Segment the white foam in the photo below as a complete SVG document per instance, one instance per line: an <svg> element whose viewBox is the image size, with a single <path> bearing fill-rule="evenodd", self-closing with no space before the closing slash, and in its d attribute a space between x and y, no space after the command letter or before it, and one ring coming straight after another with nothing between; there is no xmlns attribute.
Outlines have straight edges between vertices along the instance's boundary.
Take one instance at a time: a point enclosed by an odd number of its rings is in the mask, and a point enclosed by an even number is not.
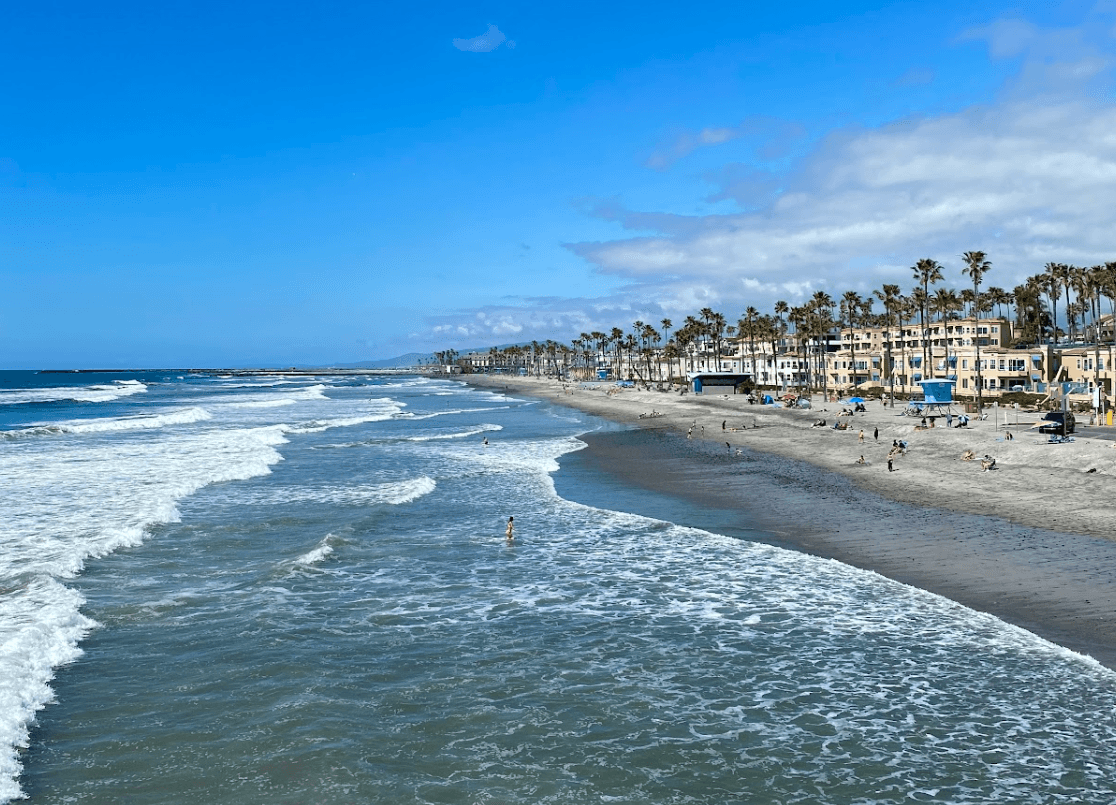
<svg viewBox="0 0 1116 805"><path fill-rule="evenodd" d="M206 409L195 406L158 414L62 421L53 423L35 425L23 429L0 432L0 437L10 439L63 434L88 434L135 430L156 429L175 425L190 424L210 419L211 415Z"/></svg>
<svg viewBox="0 0 1116 805"><path fill-rule="evenodd" d="M373 409L366 413L360 413L349 416L311 420L286 426L291 432L308 433L316 433L337 427L349 427L357 425L387 420L396 417L406 404L389 398L380 398L361 403L362 407Z"/></svg>
<svg viewBox="0 0 1116 805"><path fill-rule="evenodd" d="M466 438L488 432L493 432L503 430L502 426L494 424L483 424L478 427L462 431L405 437L405 441L417 442Z"/></svg>
<svg viewBox="0 0 1116 805"><path fill-rule="evenodd" d="M510 406L497 406L470 408L454 409L443 411L421 414L417 414L410 412L402 412L397 417L417 420L421 420L434 418L444 416L493 411L510 409Z"/></svg>
<svg viewBox="0 0 1116 805"><path fill-rule="evenodd" d="M68 400L80 402L105 402L147 391L147 386L138 380L117 381L114 385L99 385L72 387L58 387L35 389L0 390L0 405L9 405L64 401Z"/></svg>
<svg viewBox="0 0 1116 805"><path fill-rule="evenodd" d="M265 475L281 457L274 447L287 441L281 427L165 432L152 439L27 440L0 451L0 546L0 589L11 590L0 597L0 803L18 796L16 747L26 745L27 726L36 710L49 700L53 668L78 656L77 643L93 624L80 614L81 597L57 581L78 574L88 558L101 556L123 546L138 544L151 525L178 520L177 502L208 484Z"/></svg>
<svg viewBox="0 0 1116 805"><path fill-rule="evenodd" d="M376 484L364 484L321 488L307 487L291 487L276 489L260 489L242 493L238 498L261 504L281 505L286 503L299 502L340 505L401 505L413 502L433 492L438 484L427 475L401 481Z"/></svg>
<svg viewBox="0 0 1116 805"><path fill-rule="evenodd" d="M295 565L306 567L316 565L331 555L334 551L333 547L329 544L333 535L328 533L324 539L313 549L294 560Z"/></svg>
<svg viewBox="0 0 1116 805"><path fill-rule="evenodd" d="M53 693L48 684L53 677L53 669L74 660L81 654L78 643L96 624L78 611L84 599L78 593L49 578L37 578L16 590L5 593L0 624L0 761L0 803L23 797L16 780L21 768L15 748L28 746L28 728L36 712L53 699Z"/></svg>

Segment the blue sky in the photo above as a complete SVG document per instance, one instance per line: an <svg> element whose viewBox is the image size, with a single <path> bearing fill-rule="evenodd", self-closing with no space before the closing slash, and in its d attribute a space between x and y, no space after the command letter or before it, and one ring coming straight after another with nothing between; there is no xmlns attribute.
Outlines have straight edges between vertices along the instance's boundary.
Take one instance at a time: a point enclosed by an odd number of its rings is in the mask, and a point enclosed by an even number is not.
<svg viewBox="0 0 1116 805"><path fill-rule="evenodd" d="M935 3L657 3L539 4L34 3L6 9L0 63L0 368L317 365L388 357L408 352L574 337L583 331L684 316L709 305L734 322L748 304L767 311L777 298L794 304L818 290L868 292L887 281L909 289L914 261L933 256L959 286L962 251L984 249L994 264L986 282L1010 288L1051 260L1087 265L1116 258L1110 233L1116 190L1116 113L1111 86L1116 8L1112 3L1011 4L948 1Z"/></svg>

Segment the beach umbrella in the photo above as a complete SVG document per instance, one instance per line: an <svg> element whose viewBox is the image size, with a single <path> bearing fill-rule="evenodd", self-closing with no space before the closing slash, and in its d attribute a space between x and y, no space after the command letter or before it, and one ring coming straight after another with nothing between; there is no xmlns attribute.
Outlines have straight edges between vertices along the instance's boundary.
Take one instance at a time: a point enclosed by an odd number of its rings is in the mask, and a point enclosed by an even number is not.
<svg viewBox="0 0 1116 805"><path fill-rule="evenodd" d="M865 399L860 397L851 397L850 399L849 397L849 402L856 403L861 403L865 402Z"/></svg>

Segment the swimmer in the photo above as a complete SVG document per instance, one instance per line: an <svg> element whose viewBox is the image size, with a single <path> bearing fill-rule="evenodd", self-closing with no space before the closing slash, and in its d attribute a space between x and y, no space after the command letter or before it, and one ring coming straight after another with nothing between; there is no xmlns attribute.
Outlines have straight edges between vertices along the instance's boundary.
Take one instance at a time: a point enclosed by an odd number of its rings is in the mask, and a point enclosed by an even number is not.
<svg viewBox="0 0 1116 805"><path fill-rule="evenodd" d="M508 542L512 542L514 539L514 517L510 516L508 519L506 531L506 538Z"/></svg>

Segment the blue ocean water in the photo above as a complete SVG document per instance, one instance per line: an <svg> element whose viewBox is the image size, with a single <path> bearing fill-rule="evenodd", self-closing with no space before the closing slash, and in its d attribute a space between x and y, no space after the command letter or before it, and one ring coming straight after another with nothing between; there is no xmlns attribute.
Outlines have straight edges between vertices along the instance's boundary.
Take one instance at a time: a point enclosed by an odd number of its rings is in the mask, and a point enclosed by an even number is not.
<svg viewBox="0 0 1116 805"><path fill-rule="evenodd" d="M581 448L577 434L615 426L566 409L421 377L216 376L164 372L120 375L0 375L0 803L24 796L33 803L708 803L1111 802L1116 794L1116 674L994 618L860 570L743 539L577 502L579 478L564 477L560 498L552 481L562 456ZM513 546L503 536L508 515L518 523Z"/></svg>

